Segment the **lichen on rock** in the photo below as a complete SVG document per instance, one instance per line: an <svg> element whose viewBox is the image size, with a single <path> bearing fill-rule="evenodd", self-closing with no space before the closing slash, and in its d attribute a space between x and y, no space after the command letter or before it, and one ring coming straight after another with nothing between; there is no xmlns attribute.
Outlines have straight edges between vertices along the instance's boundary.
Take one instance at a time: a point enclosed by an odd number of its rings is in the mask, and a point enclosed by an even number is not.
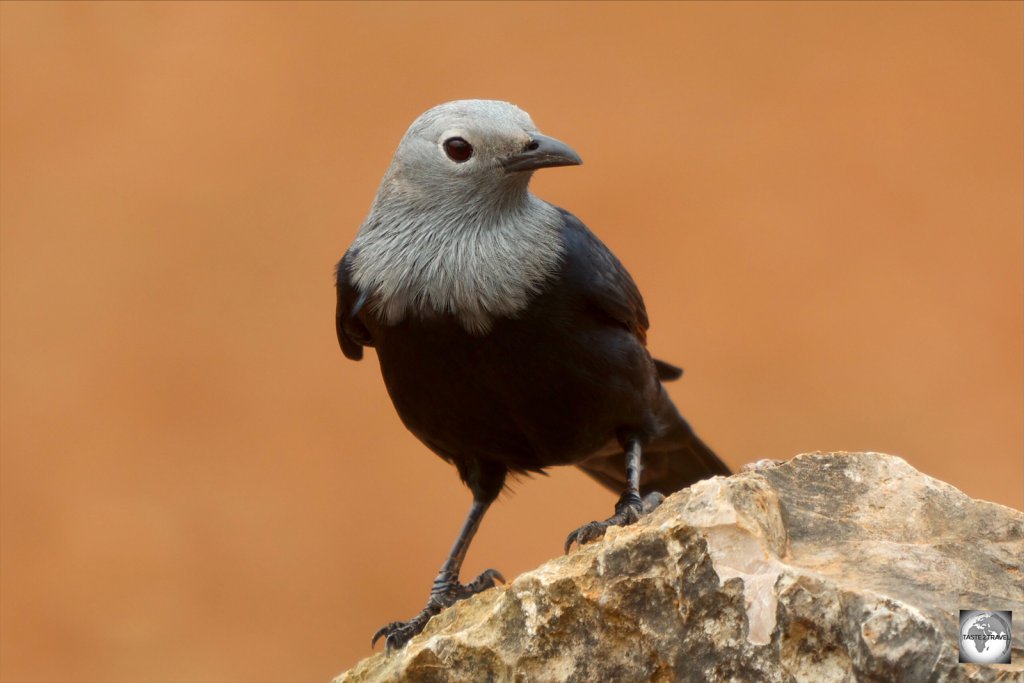
<svg viewBox="0 0 1024 683"><path fill-rule="evenodd" d="M610 529L606 537L520 576L509 585L483 593L442 612L400 652L370 657L336 679L334 683L364 683L374 681L460 682L681 681L829 682L834 681L1024 681L1024 573L1024 513L969 497L953 487L922 474L897 457L874 453L816 453L798 456L788 463L701 482L666 499L660 508L633 526ZM958 613L960 609L1014 610L1012 663L997 665L958 664Z"/></svg>

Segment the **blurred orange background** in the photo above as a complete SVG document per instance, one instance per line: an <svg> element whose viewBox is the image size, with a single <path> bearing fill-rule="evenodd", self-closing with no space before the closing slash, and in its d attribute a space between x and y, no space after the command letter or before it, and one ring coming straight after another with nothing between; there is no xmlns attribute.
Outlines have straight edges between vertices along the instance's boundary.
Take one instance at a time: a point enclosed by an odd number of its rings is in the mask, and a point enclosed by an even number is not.
<svg viewBox="0 0 1024 683"><path fill-rule="evenodd" d="M538 173L535 193L578 214L620 256L642 287L652 321L651 350L688 370L671 391L694 426L733 465L820 449L885 450L975 496L1019 508L1024 505L1022 412L1022 7L1021 3L359 4L3 3L0 7L2 290L2 528L0 604L3 681L323 681L371 653L368 638L380 624L418 612L470 501L453 470L408 435L393 412L372 354L362 363L347 362L335 345L331 269L355 234L401 134L420 112L447 99L506 98L530 112L542 130L575 146L586 165ZM490 513L469 555L466 574L494 565L512 577L559 553L568 530L609 513L615 498L574 469L519 483Z"/></svg>

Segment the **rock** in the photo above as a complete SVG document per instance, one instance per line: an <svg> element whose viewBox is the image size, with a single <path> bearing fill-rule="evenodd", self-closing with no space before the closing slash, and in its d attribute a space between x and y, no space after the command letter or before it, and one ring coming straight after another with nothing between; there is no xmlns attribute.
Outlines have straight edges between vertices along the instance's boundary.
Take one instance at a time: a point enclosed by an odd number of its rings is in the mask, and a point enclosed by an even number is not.
<svg viewBox="0 0 1024 683"><path fill-rule="evenodd" d="M971 498L951 486L919 473L900 458L874 453L816 453L729 477L707 480L669 497L659 509L633 526L610 530L605 538L520 576L509 585L486 592L442 612L404 649L387 657L378 653L335 679L335 683L382 681L559 681L732 681L824 683L832 681L1024 681L1022 558L1024 554L1024 513ZM958 663L959 609L1014 610L1012 663L986 666Z"/></svg>

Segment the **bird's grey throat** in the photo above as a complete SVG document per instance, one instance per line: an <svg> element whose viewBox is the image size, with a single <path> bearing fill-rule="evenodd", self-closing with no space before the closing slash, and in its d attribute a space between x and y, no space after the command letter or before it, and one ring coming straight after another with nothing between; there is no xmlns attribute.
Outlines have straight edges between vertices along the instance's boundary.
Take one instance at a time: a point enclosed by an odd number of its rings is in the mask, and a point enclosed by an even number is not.
<svg viewBox="0 0 1024 683"><path fill-rule="evenodd" d="M430 110L414 122L400 144L353 245L351 271L355 284L369 295L369 306L386 324L396 324L411 315L453 314L468 332L481 335L490 330L496 318L517 316L558 269L564 249L559 234L563 219L558 210L527 191L531 173L507 173L501 161L530 143L536 128L526 114L509 103L471 100L449 103ZM444 157L440 144L443 138L456 135L471 142L475 156L466 163L455 163Z"/></svg>

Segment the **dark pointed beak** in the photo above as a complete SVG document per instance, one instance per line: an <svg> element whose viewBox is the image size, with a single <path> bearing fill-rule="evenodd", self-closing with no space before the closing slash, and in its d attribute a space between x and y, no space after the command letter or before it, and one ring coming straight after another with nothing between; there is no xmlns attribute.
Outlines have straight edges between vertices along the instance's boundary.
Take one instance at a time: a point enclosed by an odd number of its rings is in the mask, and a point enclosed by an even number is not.
<svg viewBox="0 0 1024 683"><path fill-rule="evenodd" d="M507 173L536 170L541 168L562 166L577 165L582 163L580 156L571 148L560 141L550 137L534 133L531 140L522 151L505 158L501 163Z"/></svg>

